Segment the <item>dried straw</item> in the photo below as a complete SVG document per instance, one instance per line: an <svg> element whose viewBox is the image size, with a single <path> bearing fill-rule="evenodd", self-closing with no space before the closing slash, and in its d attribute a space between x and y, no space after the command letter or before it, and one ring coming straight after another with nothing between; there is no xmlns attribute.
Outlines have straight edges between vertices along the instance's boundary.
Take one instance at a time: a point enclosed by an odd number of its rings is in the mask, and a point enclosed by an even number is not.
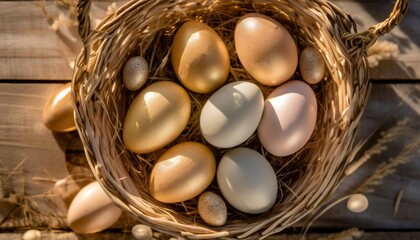
<svg viewBox="0 0 420 240"><path fill-rule="evenodd" d="M355 23L347 14L331 3L319 0L308 1L300 0L269 0L253 1L235 0L229 1L211 0L159 0L155 1L137 0L130 1L100 23L94 30L90 30L88 14L90 6L90 0L81 0L78 5L79 17L79 31L85 46L77 58L73 84L73 92L76 121L91 169L106 191L120 207L158 231L182 238L198 239L227 237L248 238L263 238L283 230L317 209L329 198L344 176L344 171L349 164L355 132L369 94L366 50L381 35L389 31L399 22L406 11L407 0L397 1L395 9L389 18L365 32L357 33ZM300 50L309 45L317 48L323 55L327 68L326 80L313 87L317 97L319 109L316 129L310 140L303 149L289 157L275 157L263 150L255 135L242 145L257 149L269 160L277 174L280 191L276 204L269 212L259 215L246 215L228 206L228 222L223 227L209 227L197 215L196 199L177 204L164 204L152 199L148 189L148 178L154 162L167 147L150 154L136 155L126 149L121 139L122 122L127 108L137 93L130 92L124 89L121 79L121 70L124 63L133 55L143 55L149 62L150 77L148 84L162 80L177 81L169 60L172 38L177 28L186 20L195 19L208 24L220 34L228 47L231 61L231 68L228 82L243 80L254 82L238 61L233 42L233 30L239 17L249 12L258 12L272 17L285 25L294 37ZM188 140L206 143L199 133L198 114L209 95L190 93L193 113L185 130L170 146ZM212 148L218 160L227 150ZM272 89L260 85L265 95ZM213 183L209 188L218 193L217 184ZM298 71L293 78L300 79Z"/></svg>

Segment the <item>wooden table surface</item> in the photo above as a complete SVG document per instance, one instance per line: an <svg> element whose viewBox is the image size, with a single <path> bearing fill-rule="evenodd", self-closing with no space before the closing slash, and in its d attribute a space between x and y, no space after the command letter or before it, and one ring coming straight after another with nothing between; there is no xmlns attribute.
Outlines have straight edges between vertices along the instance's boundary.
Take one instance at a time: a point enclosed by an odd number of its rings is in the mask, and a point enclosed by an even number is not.
<svg viewBox="0 0 420 240"><path fill-rule="evenodd" d="M60 14L62 20L64 11L51 1L0 1L0 234L0 239L20 239L23 231L30 228L42 229L44 239L102 239L106 237L110 239L130 239L130 234L121 233L136 223L126 215L112 228L114 230L92 236L72 235L64 222L67 205L58 196L51 193L55 181L67 177L71 174L89 175L80 141L76 133L53 133L44 126L41 120L43 106L52 92L72 77L72 63L80 46L77 36L72 30L62 27L57 32L51 28L52 20L48 21L38 4L44 4L48 14L57 19ZM372 94L362 120L357 140L368 140L361 152L361 156L381 138L381 132L387 131L405 119L408 130L387 145L387 149L378 154L373 154L369 160L343 183L338 190L337 197L353 192L359 186L376 170L380 168L380 164L401 157L409 144L420 140L420 0L410 0L410 7L405 19L394 31L381 39L397 44L400 52L396 58L380 61L378 66L371 69ZM315 239L330 232L337 232L350 228L357 228L365 232L360 239L420 239L420 153L412 153L409 162L395 166L395 172L384 178L382 183L373 187L373 191L365 194L369 200L369 207L365 212L356 214L347 210L345 201L332 208L313 224L309 236ZM387 0L352 1L346 0L336 0L335 3L351 14L357 22L360 31L382 20L391 12L393 1ZM98 17L104 14L110 1L95 2L93 9ZM398 211L394 211L398 194L400 198Z"/></svg>

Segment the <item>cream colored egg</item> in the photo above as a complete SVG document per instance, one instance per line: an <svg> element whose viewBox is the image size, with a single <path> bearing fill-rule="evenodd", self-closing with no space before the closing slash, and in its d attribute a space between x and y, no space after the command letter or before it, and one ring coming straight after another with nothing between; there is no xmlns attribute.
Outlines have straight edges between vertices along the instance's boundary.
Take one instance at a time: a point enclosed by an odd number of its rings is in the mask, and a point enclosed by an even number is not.
<svg viewBox="0 0 420 240"><path fill-rule="evenodd" d="M198 201L198 210L199 214L204 221L208 224L214 226L221 226L225 224L227 219L227 208L225 203L222 198L218 195L212 192L207 191L201 194Z"/></svg>
<svg viewBox="0 0 420 240"><path fill-rule="evenodd" d="M267 98L264 105L264 113L258 128L258 136L261 143L267 151L276 156L286 156L294 153L303 147L310 138L314 130L317 116L317 102L315 94L309 85L302 81L292 80L276 88Z"/></svg>
<svg viewBox="0 0 420 240"><path fill-rule="evenodd" d="M320 52L314 48L310 47L307 47L300 53L299 58L299 67L303 80L310 84L315 84L319 82L324 78L325 72L325 63L323 58Z"/></svg>
<svg viewBox="0 0 420 240"><path fill-rule="evenodd" d="M276 201L278 189L278 183L276 175L271 165L261 154L254 150L249 148L235 148L235 149L228 151L221 159L217 169L217 180L220 191L227 201L235 208L245 213L256 214L262 213L270 209Z"/></svg>
<svg viewBox="0 0 420 240"><path fill-rule="evenodd" d="M347 208L351 211L355 213L360 213L364 211L368 208L368 200L365 195L361 194L353 194L348 200L347 204Z"/></svg>
<svg viewBox="0 0 420 240"><path fill-rule="evenodd" d="M152 196L159 201L169 203L181 202L196 197L207 188L215 176L216 168L216 163L214 155L208 147L203 144L196 142L184 142L176 145L167 150L158 160L152 170L150 178L149 187Z"/></svg>
<svg viewBox="0 0 420 240"><path fill-rule="evenodd" d="M151 240L153 237L153 233L150 227L145 225L140 224L136 224L132 229L132 233L135 239L138 240Z"/></svg>
<svg viewBox="0 0 420 240"><path fill-rule="evenodd" d="M73 106L71 94L71 82L63 85L54 92L52 94L45 104L43 109L42 118L43 122L47 128L53 131L62 132L67 132L71 131L76 130L76 127L74 119Z"/></svg>
<svg viewBox="0 0 420 240"><path fill-rule="evenodd" d="M200 127L202 135L208 142L214 146L222 148L227 148L236 146L247 140L256 130L262 115L264 106L264 98L262 93L258 86L252 83L243 81L238 81L227 84L212 94L203 107L200 117Z"/></svg>
<svg viewBox="0 0 420 240"><path fill-rule="evenodd" d="M32 230L27 230L22 236L22 240L41 240L42 238L41 232L38 230L30 229Z"/></svg>
<svg viewBox="0 0 420 240"><path fill-rule="evenodd" d="M125 64L123 68L123 81L126 88L132 91L134 91L140 89L147 81L149 72L148 71L148 64L146 60L142 57L140 56L137 56L130 58Z"/></svg>
<svg viewBox="0 0 420 240"><path fill-rule="evenodd" d="M108 228L116 222L122 213L122 210L115 205L114 204L111 199L100 186L99 182L95 181L83 187L73 200L68 210L67 221L68 225L77 233L92 233L99 232Z"/></svg>
<svg viewBox="0 0 420 240"><path fill-rule="evenodd" d="M123 141L128 149L136 153L149 153L165 146L177 138L185 128L189 120L191 108L191 102L188 93L179 85L173 82L166 81L162 81L150 85L141 91L131 104L128 110L124 121L123 132Z"/></svg>
<svg viewBox="0 0 420 240"><path fill-rule="evenodd" d="M228 76L230 68L230 61L227 49L222 39L215 31L205 24L200 22L191 20L183 24L175 34L172 46L171 53L173 68L178 78L185 87L192 91L199 93L208 93L213 91L224 84Z"/></svg>
<svg viewBox="0 0 420 240"><path fill-rule="evenodd" d="M285 27L273 19L267 16L255 13L251 13L245 15L239 20L235 29L234 38L236 50L240 61L243 66L254 79L265 85L272 86L278 85L286 81L292 77L296 69L298 62L298 54L296 45L292 37Z"/></svg>

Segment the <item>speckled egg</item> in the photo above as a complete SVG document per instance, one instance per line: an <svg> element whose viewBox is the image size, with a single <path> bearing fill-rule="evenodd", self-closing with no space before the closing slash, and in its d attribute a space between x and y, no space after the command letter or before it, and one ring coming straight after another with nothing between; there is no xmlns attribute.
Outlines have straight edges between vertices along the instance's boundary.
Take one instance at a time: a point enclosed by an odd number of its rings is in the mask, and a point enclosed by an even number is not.
<svg viewBox="0 0 420 240"><path fill-rule="evenodd" d="M319 82L324 78L325 72L325 63L323 58L320 52L314 48L310 47L307 47L300 53L299 58L299 67L303 80L310 84L315 84Z"/></svg>
<svg viewBox="0 0 420 240"><path fill-rule="evenodd" d="M251 13L243 16L238 22L235 29L234 36L235 45L240 62L250 75L256 80L265 85L274 86L281 84L291 78L296 69L298 61L298 56L297 47L292 37L285 27L275 20L265 15L255 13Z"/></svg>
<svg viewBox="0 0 420 240"><path fill-rule="evenodd" d="M125 64L123 68L123 76L122 74L124 85L128 90L134 91L140 89L147 81L149 72L148 71L148 64L146 60L142 57L140 56L137 56L130 58Z"/></svg>
<svg viewBox="0 0 420 240"><path fill-rule="evenodd" d="M201 194L198 201L198 210L199 214L204 221L208 224L214 226L221 226L225 224L227 219L227 208L225 203L222 198L218 195L212 192L207 191Z"/></svg>

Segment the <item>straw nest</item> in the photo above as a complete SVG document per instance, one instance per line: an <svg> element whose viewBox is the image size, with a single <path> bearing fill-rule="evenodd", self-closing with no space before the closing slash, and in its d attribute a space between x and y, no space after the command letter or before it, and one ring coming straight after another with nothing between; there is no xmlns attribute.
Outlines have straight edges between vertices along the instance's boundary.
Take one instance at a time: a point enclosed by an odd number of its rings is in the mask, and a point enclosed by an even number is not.
<svg viewBox="0 0 420 240"><path fill-rule="evenodd" d="M389 31L400 21L406 10L407 0L398 0L389 18L364 32L358 33L351 17L333 4L322 0L233 0L229 1L217 0L136 0L130 1L104 20L92 31L89 25L89 15L90 1L82 0L78 4L79 18L79 33L85 45L77 58L73 84L73 93L77 125L91 169L105 190L119 206L156 230L183 238L219 238L224 237L261 238L281 231L318 209L326 202L344 177L345 170L352 159L352 145L357 127L369 94L368 71L366 52L379 36ZM288 29L300 50L309 45L320 50L325 60L327 72L323 81L313 86L318 102L318 116L315 130L311 138L304 148L289 157L274 157L263 150L254 134L244 145L256 149L269 160L276 172L280 189L275 206L268 212L258 215L247 215L228 207L228 222L223 227L210 227L201 220L197 212L197 198L178 204L163 204L151 197L148 187L148 177L154 162L165 149L161 149L151 154L139 155L129 152L125 147L121 138L123 121L128 106L138 92L130 92L123 87L121 69L130 56L142 55L149 61L150 69L148 84L162 80L177 81L171 65L169 55L173 36L179 26L187 20L195 19L206 23L222 36L229 50L231 66L228 82L240 80L253 81L238 61L233 42L233 30L238 19L243 15L251 12L258 12L276 19ZM209 95L190 93L192 104L192 116L185 131L170 146L188 140L205 142L200 135L197 120L200 109ZM218 160L224 152L220 149L212 148ZM217 184L211 183L210 189L218 193ZM271 88L260 86L266 95ZM297 71L293 78L300 79L300 75Z"/></svg>

